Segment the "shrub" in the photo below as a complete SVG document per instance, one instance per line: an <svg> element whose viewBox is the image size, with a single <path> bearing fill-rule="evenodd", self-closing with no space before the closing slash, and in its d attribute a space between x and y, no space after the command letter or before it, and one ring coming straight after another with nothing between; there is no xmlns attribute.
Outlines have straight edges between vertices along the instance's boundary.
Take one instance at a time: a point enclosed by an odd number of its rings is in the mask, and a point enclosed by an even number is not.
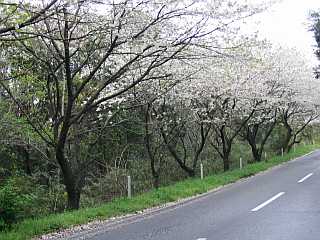
<svg viewBox="0 0 320 240"><path fill-rule="evenodd" d="M0 229L1 231L9 227L20 219L25 217L29 212L32 205L35 199L35 196L31 194L22 193L16 183L14 179L10 179L5 182L5 184L0 187Z"/></svg>

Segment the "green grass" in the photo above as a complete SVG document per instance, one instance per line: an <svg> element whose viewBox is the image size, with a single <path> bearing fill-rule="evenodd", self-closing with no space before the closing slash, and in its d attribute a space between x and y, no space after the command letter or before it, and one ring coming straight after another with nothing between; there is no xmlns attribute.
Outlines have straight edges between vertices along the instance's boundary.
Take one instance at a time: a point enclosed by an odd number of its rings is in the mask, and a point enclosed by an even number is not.
<svg viewBox="0 0 320 240"><path fill-rule="evenodd" d="M206 177L202 180L198 179L188 179L170 186L162 187L157 190L153 190L134 197L132 199L120 198L106 204L93 208L86 208L71 212L67 212L59 214L51 215L37 219L27 219L13 226L11 230L7 232L0 232L0 240L15 240L30 239L35 236L55 231L61 229L99 219L107 219L111 217L123 215L166 203L203 193L227 184L232 183L242 178L250 176L305 154L320 147L316 145L299 146L294 153L292 152L282 157L277 156L269 159L265 162L256 163L245 166L242 170L238 169Z"/></svg>

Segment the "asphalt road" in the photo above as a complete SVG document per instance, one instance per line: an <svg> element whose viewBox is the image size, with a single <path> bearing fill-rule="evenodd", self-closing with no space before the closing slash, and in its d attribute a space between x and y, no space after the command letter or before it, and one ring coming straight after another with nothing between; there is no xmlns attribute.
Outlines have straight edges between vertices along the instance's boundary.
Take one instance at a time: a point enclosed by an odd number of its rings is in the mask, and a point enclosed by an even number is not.
<svg viewBox="0 0 320 240"><path fill-rule="evenodd" d="M178 206L165 209L150 215L131 218L121 223L105 227L99 230L82 235L73 236L73 239L114 240L214 240L320 240L320 150L283 165L270 171L225 187L220 190Z"/></svg>

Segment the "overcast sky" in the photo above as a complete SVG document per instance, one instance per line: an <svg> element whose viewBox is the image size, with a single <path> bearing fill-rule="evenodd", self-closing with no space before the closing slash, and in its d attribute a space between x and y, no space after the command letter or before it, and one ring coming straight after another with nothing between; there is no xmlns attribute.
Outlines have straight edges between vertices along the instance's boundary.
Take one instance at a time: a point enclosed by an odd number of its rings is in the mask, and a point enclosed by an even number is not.
<svg viewBox="0 0 320 240"><path fill-rule="evenodd" d="M267 12L260 14L253 19L260 22L258 26L259 36L270 40L279 44L291 47L295 47L304 52L308 58L310 58L313 63L316 63L316 59L313 54L313 49L312 45L315 45L315 41L313 38L313 33L307 31L308 17L310 10L320 10L320 0L284 0L276 4L270 9Z"/></svg>

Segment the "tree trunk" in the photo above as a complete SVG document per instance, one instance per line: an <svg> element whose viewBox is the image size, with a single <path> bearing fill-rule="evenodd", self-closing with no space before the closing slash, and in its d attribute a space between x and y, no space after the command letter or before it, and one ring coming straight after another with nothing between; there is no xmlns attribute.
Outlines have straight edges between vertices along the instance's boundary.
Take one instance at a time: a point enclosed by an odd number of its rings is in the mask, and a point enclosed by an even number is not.
<svg viewBox="0 0 320 240"><path fill-rule="evenodd" d="M224 156L223 161L224 172L228 171L229 169L230 171L230 165L229 156Z"/></svg>
<svg viewBox="0 0 320 240"><path fill-rule="evenodd" d="M195 177L195 170L193 169L188 168L190 169L186 170L186 172L187 172L189 177Z"/></svg>
<svg viewBox="0 0 320 240"><path fill-rule="evenodd" d="M292 142L288 144L286 151L288 154L290 152L294 144L296 143L294 139Z"/></svg>
<svg viewBox="0 0 320 240"><path fill-rule="evenodd" d="M232 140L228 140L227 137L226 132L225 134L224 128L221 135L223 136L222 140L223 138L222 144L223 142L223 154L222 156L223 160L224 172L230 170L230 159L229 159L231 151L232 144Z"/></svg>
<svg viewBox="0 0 320 240"><path fill-rule="evenodd" d="M65 184L67 194L68 202L67 208L70 210L78 209L80 204L80 197L81 189L78 185L77 183L77 179L78 179L71 167L70 163L65 157L64 153L64 149L65 148L60 145L59 144L56 148L56 158L61 168L64 181L64 186Z"/></svg>
<svg viewBox="0 0 320 240"><path fill-rule="evenodd" d="M153 176L154 182L153 180L153 184L154 188L158 189L160 185L160 182L159 175L157 174Z"/></svg>
<svg viewBox="0 0 320 240"><path fill-rule="evenodd" d="M287 130L285 139L282 147L285 153L286 151L287 153L291 150L290 143L291 140L293 135L292 134L292 129L290 128L286 128Z"/></svg>
<svg viewBox="0 0 320 240"><path fill-rule="evenodd" d="M252 154L255 162L260 162L261 160L261 153L260 149L257 148L255 144L251 145L250 144L251 148Z"/></svg>
<svg viewBox="0 0 320 240"><path fill-rule="evenodd" d="M251 146L251 149L253 156L255 162L259 162L261 160L259 156L257 148L255 146Z"/></svg>
<svg viewBox="0 0 320 240"><path fill-rule="evenodd" d="M164 132L165 131L161 130L161 134L168 149L170 153L179 165L183 171L184 170L187 173L189 177L195 177L195 169L191 168L193 167L188 167L185 160L186 160L185 156L184 159L180 159L177 152L176 151L170 144L168 141L167 137Z"/></svg>
<svg viewBox="0 0 320 240"><path fill-rule="evenodd" d="M284 141L282 145L282 148L284 152L288 152L290 151L289 146L291 140L293 136L293 130L290 125L288 121L289 117L287 110L284 115L282 117L282 122L286 130L286 135ZM279 153L281 154L281 149L279 149Z"/></svg>
<svg viewBox="0 0 320 240"><path fill-rule="evenodd" d="M67 185L66 187L68 195L68 206L67 204L68 209L72 210L77 209L79 209L80 205L80 195L81 191L79 189L73 188L69 188Z"/></svg>

